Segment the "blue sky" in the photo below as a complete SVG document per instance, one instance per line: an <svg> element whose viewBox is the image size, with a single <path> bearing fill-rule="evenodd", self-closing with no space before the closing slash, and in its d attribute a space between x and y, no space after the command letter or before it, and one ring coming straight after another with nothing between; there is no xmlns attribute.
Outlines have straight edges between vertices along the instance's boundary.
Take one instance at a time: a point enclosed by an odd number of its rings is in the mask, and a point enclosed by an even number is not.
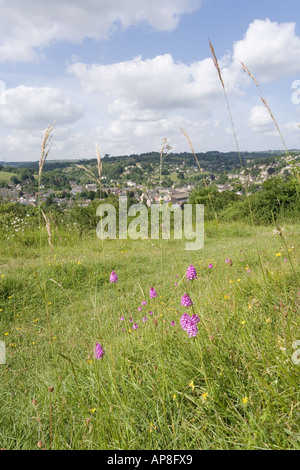
<svg viewBox="0 0 300 470"><path fill-rule="evenodd" d="M166 136L175 152L190 151L179 127L187 132L197 152L237 150L223 92L210 52L208 38L212 41L220 65L241 150L254 151L284 148L282 142L253 82L241 69L240 60L244 62L255 77L277 120L288 148L300 148L300 95L292 90L300 89L300 3L293 0L278 1L202 0L47 0L0 0L0 161L38 160L43 132L48 125L55 121L50 159L79 158L91 158L95 156L95 142L103 154L116 155L160 151L161 142Z"/></svg>

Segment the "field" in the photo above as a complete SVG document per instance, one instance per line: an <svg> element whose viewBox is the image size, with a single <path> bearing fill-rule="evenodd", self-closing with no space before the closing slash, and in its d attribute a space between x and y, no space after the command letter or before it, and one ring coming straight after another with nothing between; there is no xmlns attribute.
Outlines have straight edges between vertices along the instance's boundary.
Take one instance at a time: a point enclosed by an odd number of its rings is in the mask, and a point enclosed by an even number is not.
<svg viewBox="0 0 300 470"><path fill-rule="evenodd" d="M11 177L16 176L18 176L14 173L2 171L0 169L0 182L3 183L9 183L11 179Z"/></svg>
<svg viewBox="0 0 300 470"><path fill-rule="evenodd" d="M282 232L273 233L273 227L253 227L240 223L206 223L204 248L200 251L185 251L184 242L171 240L114 240L101 242L94 233L79 234L75 227L65 224L52 238L53 250L49 246L45 229L32 228L29 220L18 219L1 235L0 254L0 340L6 343L6 364L0 366L0 449L107 449L111 450L178 449L266 449L300 449L299 389L300 367L295 342L300 340L299 225L287 224ZM198 335L190 338L180 325L183 313L199 316ZM186 271L191 264L197 269L197 279L186 281ZM100 360L94 356L94 346L98 341L106 352ZM180 300L187 292L194 306L183 307ZM118 275L118 283L109 282L112 270ZM150 287L155 287L157 297L149 298Z"/></svg>

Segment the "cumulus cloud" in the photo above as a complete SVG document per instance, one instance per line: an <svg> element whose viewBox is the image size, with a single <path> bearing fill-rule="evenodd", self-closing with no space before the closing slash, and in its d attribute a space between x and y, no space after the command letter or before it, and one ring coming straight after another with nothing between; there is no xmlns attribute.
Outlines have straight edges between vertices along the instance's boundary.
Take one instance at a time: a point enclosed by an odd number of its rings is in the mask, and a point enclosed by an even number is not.
<svg viewBox="0 0 300 470"><path fill-rule="evenodd" d="M103 94L109 96L112 101L110 111L128 110L131 114L133 109L146 110L164 110L203 107L203 111L223 93L211 58L188 65L181 63L175 63L170 53L153 58L144 60L140 56L129 61L108 65L75 63L68 68L68 72L74 74L79 80L83 89L87 93Z"/></svg>
<svg viewBox="0 0 300 470"><path fill-rule="evenodd" d="M4 90L0 96L0 124L4 127L16 129L39 129L44 128L54 121L59 125L75 122L84 115L81 108L77 105L63 92L57 89L46 87L41 88L21 86Z"/></svg>
<svg viewBox="0 0 300 470"><path fill-rule="evenodd" d="M211 57L188 65L176 62L170 54L165 54L149 59L144 59L140 56L131 60L108 65L76 63L68 67L67 71L77 77L85 93L96 94L100 97L107 96L111 100L109 112L120 112L121 119L130 118L139 110L149 114L149 110L160 110L191 109L197 107L205 113L218 102L223 92ZM244 38L234 43L232 56L227 52L219 61L227 91L242 95L249 84L249 77L245 75L241 68L240 60L244 62L257 79L263 82L277 79L300 72L300 38L295 35L295 23L284 23L280 24L268 20L256 20L250 24Z"/></svg>
<svg viewBox="0 0 300 470"><path fill-rule="evenodd" d="M243 39L234 43L233 54L233 63L238 64L240 60L245 63L248 68L259 81L264 82L275 81L283 77L293 75L300 72L300 64L299 60L300 52L300 39L295 33L295 23L284 23L278 24L267 19L265 20L256 20L250 24L248 29Z"/></svg>
<svg viewBox="0 0 300 470"><path fill-rule="evenodd" d="M77 43L88 37L99 39L107 38L118 27L127 28L132 25L147 24L159 31L170 31L175 29L182 14L194 11L200 6L201 0L107 0L71 0L0 0L1 13L0 18L0 61L31 61L36 58L38 48L45 47L54 41L63 40Z"/></svg>
<svg viewBox="0 0 300 470"><path fill-rule="evenodd" d="M274 122L265 106L255 106L251 108L249 115L249 119L248 121L252 131L262 133L266 133L275 132L274 129Z"/></svg>

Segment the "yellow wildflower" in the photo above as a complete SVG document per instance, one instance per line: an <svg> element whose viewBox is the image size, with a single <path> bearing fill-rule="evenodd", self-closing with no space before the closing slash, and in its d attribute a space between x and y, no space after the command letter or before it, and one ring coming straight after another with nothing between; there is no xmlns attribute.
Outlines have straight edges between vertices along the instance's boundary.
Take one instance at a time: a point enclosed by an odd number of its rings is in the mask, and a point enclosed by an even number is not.
<svg viewBox="0 0 300 470"><path fill-rule="evenodd" d="M189 384L189 385L192 389L193 392L195 388L194 382L192 380Z"/></svg>

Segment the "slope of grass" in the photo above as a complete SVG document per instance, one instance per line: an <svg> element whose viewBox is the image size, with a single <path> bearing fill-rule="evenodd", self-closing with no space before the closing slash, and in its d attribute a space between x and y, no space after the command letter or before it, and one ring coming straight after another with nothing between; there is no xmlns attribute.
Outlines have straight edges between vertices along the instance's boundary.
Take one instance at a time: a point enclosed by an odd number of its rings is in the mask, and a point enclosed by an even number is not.
<svg viewBox="0 0 300 470"><path fill-rule="evenodd" d="M282 239L268 227L251 228L245 225L225 224L218 228L211 224L206 227L205 246L200 252L185 251L183 241L105 241L103 249L95 234L79 236L70 229L64 228L61 244L55 237L53 253L49 251L45 230L40 237L28 229L0 244L0 339L6 343L7 363L0 366L0 449L36 449L37 445L51 449L300 449L299 392L300 366L292 362L293 342L300 340L299 303L299 226L286 226ZM199 315L198 335L190 339L180 325L181 315L186 312ZM192 264L196 267L199 279L187 282L185 276L187 267ZM104 358L96 360L93 351L96 342L101 343L105 351ZM181 296L189 293L194 305L188 308L181 306ZM109 278L112 269L117 273L120 282L111 285ZM149 300L149 288L155 286L159 297Z"/></svg>
<svg viewBox="0 0 300 470"><path fill-rule="evenodd" d="M14 173L2 171L0 171L0 182L9 183L11 179L11 177L16 176L18 176Z"/></svg>

